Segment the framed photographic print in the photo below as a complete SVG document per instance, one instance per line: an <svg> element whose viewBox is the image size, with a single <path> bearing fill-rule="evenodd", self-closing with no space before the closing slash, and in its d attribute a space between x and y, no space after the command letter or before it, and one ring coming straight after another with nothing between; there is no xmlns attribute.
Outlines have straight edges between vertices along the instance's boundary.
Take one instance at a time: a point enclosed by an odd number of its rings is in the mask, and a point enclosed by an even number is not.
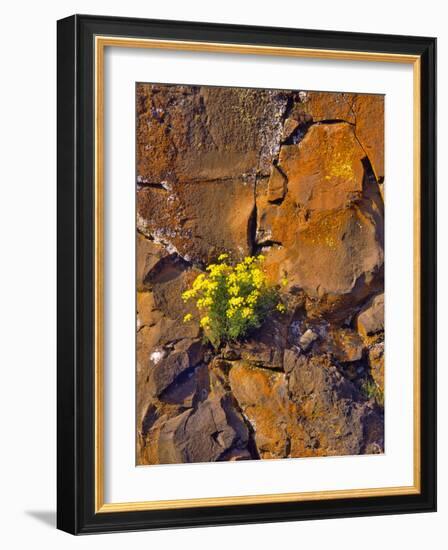
<svg viewBox="0 0 448 550"><path fill-rule="evenodd" d="M432 511L436 510L436 407L435 62L436 40L432 38L225 25L75 15L58 22L58 527L72 534Z"/></svg>

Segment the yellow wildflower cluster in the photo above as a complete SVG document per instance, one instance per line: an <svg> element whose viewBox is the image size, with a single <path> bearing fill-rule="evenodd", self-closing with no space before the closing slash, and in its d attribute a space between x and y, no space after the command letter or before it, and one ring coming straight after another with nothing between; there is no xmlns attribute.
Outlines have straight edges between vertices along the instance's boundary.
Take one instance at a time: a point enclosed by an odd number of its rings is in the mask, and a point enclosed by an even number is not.
<svg viewBox="0 0 448 550"><path fill-rule="evenodd" d="M228 254L221 254L218 258L218 262L208 265L205 272L199 275L194 281L191 288L185 291L182 295L184 301L195 299L197 308L200 314L200 324L204 331L205 335L216 348L223 342L242 338L252 329L259 327L267 315L275 309L281 312L287 311L285 306L280 302L277 289L269 284L263 268L264 256L250 256L234 266L227 262ZM184 319L186 323L192 319L192 314L187 314Z"/></svg>

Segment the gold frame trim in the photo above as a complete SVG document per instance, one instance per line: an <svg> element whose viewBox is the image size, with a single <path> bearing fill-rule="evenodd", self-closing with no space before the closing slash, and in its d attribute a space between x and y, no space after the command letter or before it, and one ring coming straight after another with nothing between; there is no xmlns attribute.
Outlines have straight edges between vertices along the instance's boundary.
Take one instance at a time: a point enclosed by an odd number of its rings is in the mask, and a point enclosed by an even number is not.
<svg viewBox="0 0 448 550"><path fill-rule="evenodd" d="M421 73L421 56L396 54L265 46L189 41L125 38L107 36L96 36L94 45L95 65L95 281L95 356L94 360L95 378L95 482L94 513L102 513L217 506L323 500L420 494L421 490L420 395L420 370L421 366L420 347L420 275L421 261L420 238L420 134L421 100L420 95ZM141 48L219 53L229 53L375 62L405 63L413 65L413 135L414 257L413 273L414 277L414 378L413 398L414 450L414 476L413 485L409 486L272 494L118 503L104 503L104 409L103 306L104 215L103 211L104 197L104 53L106 47Z"/></svg>

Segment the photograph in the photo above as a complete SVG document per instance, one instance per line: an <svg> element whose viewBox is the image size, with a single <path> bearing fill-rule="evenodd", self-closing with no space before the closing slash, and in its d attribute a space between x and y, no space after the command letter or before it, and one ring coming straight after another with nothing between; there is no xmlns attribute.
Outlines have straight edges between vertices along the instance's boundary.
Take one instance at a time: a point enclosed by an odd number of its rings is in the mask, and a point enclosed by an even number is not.
<svg viewBox="0 0 448 550"><path fill-rule="evenodd" d="M384 94L270 89L137 82L135 90L136 156L136 465L144 465L378 454L385 453L384 224L385 215Z"/></svg>

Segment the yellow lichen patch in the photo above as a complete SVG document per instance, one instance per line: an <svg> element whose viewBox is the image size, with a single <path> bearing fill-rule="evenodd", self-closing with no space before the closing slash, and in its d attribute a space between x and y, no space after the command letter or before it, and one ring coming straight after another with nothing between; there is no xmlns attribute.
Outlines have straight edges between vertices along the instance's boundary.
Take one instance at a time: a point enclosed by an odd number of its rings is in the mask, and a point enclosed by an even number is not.
<svg viewBox="0 0 448 550"><path fill-rule="evenodd" d="M362 160L366 155L356 138L352 126L346 123L328 124L323 123L311 127L301 142L296 145L283 146L280 152L279 160L282 171L287 177L288 198L298 205L311 211L327 211L343 207L353 193L361 192L364 174Z"/></svg>
<svg viewBox="0 0 448 550"><path fill-rule="evenodd" d="M300 232L300 240L306 244L315 246L319 245L334 249L340 241L343 233L343 229L347 220L347 215L345 211L333 212L335 213L326 214L307 227L307 228Z"/></svg>
<svg viewBox="0 0 448 550"><path fill-rule="evenodd" d="M325 179L340 178L346 180L351 180L355 177L355 173L353 163L353 155L351 150L341 150L343 151L338 151L331 157L331 161L328 166L328 174Z"/></svg>

